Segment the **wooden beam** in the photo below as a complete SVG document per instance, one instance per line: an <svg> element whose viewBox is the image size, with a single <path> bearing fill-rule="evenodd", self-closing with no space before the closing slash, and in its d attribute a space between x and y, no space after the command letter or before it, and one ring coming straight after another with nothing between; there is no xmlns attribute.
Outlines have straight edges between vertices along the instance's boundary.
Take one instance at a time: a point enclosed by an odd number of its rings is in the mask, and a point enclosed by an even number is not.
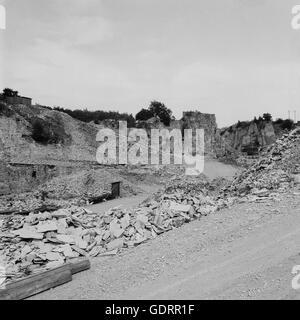
<svg viewBox="0 0 300 320"><path fill-rule="evenodd" d="M14 282L7 285L5 289L0 291L0 300L21 300L49 289L63 284L72 280L72 275L70 263L65 265L34 275L25 278Z"/></svg>
<svg viewBox="0 0 300 320"><path fill-rule="evenodd" d="M82 271L90 269L91 265L89 260L86 258L76 258L71 260L70 259L70 263L71 273L74 274L78 273Z"/></svg>

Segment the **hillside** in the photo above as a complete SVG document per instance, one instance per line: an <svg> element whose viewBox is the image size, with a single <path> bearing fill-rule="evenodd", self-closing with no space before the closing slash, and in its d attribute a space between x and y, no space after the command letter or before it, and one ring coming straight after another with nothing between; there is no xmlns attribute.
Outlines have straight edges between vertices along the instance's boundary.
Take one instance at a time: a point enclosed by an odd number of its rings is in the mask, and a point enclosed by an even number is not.
<svg viewBox="0 0 300 320"><path fill-rule="evenodd" d="M79 121L64 113L47 109L47 108L39 106L11 105L1 102L0 107L0 160L18 163L42 163L52 161L95 161L96 147L96 140L97 126Z"/></svg>

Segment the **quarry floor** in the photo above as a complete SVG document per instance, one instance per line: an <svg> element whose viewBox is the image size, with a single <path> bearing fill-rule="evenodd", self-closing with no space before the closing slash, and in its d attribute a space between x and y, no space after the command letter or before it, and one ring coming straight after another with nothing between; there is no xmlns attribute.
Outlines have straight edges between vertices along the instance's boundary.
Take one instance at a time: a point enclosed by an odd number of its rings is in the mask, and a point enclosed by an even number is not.
<svg viewBox="0 0 300 320"><path fill-rule="evenodd" d="M291 283L293 277L292 270L295 265L300 265L300 190L280 196L280 201L269 201L262 203L244 203L235 205L229 209L225 209L173 230L135 248L126 250L115 256L95 258L91 260L92 265L91 269L73 276L73 281L66 284L33 297L30 299L296 299L300 298L300 290L293 290ZM135 205L135 201L141 200L134 197L125 200L125 206Z"/></svg>

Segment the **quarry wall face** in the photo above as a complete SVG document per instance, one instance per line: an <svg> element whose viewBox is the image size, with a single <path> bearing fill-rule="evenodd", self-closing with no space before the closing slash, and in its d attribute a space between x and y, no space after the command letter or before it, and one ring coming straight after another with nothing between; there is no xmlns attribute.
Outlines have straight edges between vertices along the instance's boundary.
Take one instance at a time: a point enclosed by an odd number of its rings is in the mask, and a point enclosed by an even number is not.
<svg viewBox="0 0 300 320"><path fill-rule="evenodd" d="M217 138L218 133L217 128L216 116L213 114L208 114L202 113L198 111L186 111L188 112L183 112L183 116L181 120L182 125L182 129L204 129L205 151L205 153L210 154L215 154L215 146Z"/></svg>
<svg viewBox="0 0 300 320"><path fill-rule="evenodd" d="M72 118L65 114L44 108L28 107L23 105L21 106L10 106L9 112L9 116L0 115L0 195L30 191L39 185L54 177L61 175L66 175L77 172L88 166L96 163L96 150L97 146L96 141L97 128L91 125L83 123ZM33 128L31 120L34 116L50 123L56 122L57 126L61 125L70 139L67 144L60 143L43 145L33 140L32 136Z"/></svg>
<svg viewBox="0 0 300 320"><path fill-rule="evenodd" d="M80 122L66 115L58 115L61 119L61 124L71 138L71 142L66 145L62 143L56 144L49 144L45 145L35 142L32 138L32 124L25 118L19 115L15 115L11 117L6 117L0 116L0 160L19 163L35 163L51 161L96 161L95 157L97 145L96 138L97 129L96 128ZM50 122L53 120L51 112L44 113L38 116Z"/></svg>
<svg viewBox="0 0 300 320"><path fill-rule="evenodd" d="M244 125L239 125L237 124L229 128L227 128L221 132L222 137L226 143L228 145L238 151L242 151L244 147L251 145L256 145L262 147L270 144L274 142L277 138L274 127L272 122L264 122L261 126L257 125L254 121L252 121Z"/></svg>
<svg viewBox="0 0 300 320"><path fill-rule="evenodd" d="M0 113L0 195L31 191L39 185L56 176L66 175L77 172L89 166L96 164L96 152L98 145L96 141L96 135L101 126L85 123L72 118L66 114L60 112L47 109L40 106L15 105L9 106L10 110L6 110L6 115ZM197 112L184 112L181 120L172 121L170 125L167 129L194 129L203 128L205 132L205 153L214 153L214 144L216 140L217 127L215 115ZM67 143L60 143L46 144L38 143L32 138L33 128L33 118L41 119L45 123L54 123L57 129L65 134L68 138ZM165 128L162 123L157 123L152 127L157 128ZM148 123L146 129L151 129L152 124Z"/></svg>

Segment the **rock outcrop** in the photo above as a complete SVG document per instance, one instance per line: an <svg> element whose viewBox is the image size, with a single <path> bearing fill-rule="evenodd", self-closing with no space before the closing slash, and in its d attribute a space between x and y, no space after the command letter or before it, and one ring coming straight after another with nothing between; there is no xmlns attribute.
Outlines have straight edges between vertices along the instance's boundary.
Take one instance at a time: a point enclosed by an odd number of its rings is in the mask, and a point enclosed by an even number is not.
<svg viewBox="0 0 300 320"><path fill-rule="evenodd" d="M196 111L189 111L187 112L183 112L183 116L181 120L183 129L204 129L205 151L205 153L210 154L215 154L215 143L217 136L217 129L216 116L213 114L207 114Z"/></svg>
<svg viewBox="0 0 300 320"><path fill-rule="evenodd" d="M249 122L240 122L228 128L220 130L220 134L224 142L228 147L238 151L249 151L257 149L257 151L259 147L264 147L271 144L275 142L277 137L275 131L274 124L270 121L265 121L258 123L253 121Z"/></svg>

